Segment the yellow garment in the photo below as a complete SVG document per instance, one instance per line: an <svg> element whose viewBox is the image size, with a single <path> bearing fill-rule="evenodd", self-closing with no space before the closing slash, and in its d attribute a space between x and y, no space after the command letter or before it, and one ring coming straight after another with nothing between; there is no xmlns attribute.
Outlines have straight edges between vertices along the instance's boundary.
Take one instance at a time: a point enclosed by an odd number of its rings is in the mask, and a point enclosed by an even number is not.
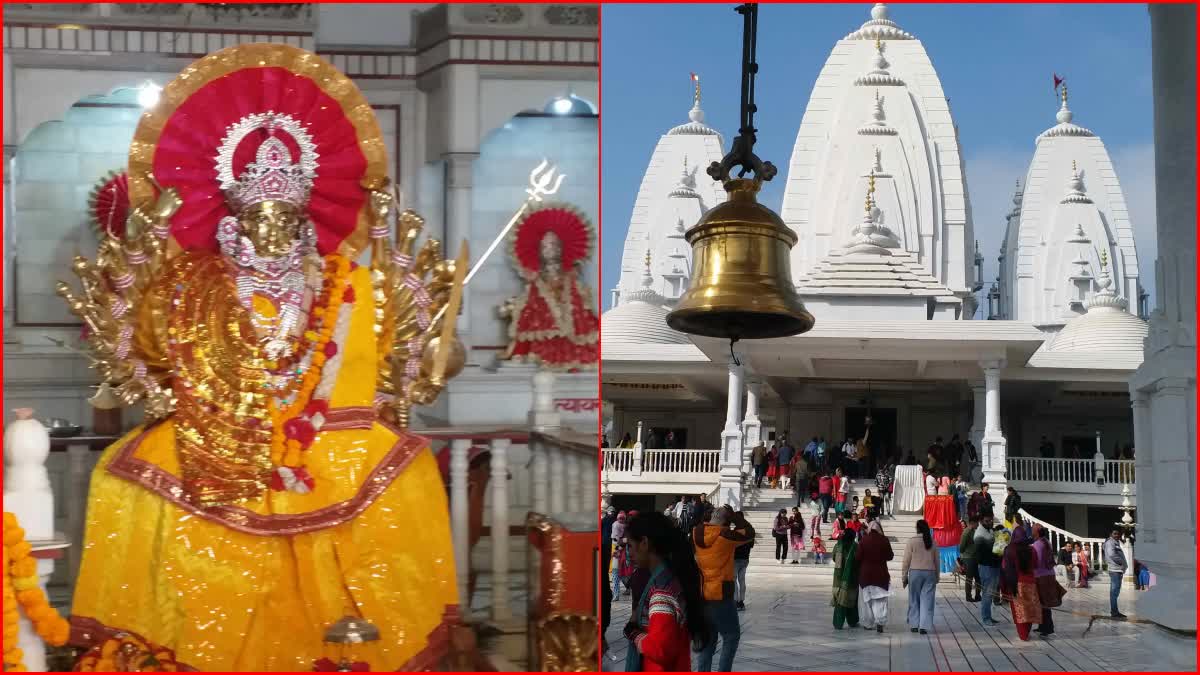
<svg viewBox="0 0 1200 675"><path fill-rule="evenodd" d="M178 662L203 671L310 671L314 660L327 654L321 640L326 627L347 614L366 618L379 627L382 640L355 651L354 658L368 662L374 672L426 666L445 648L444 620L458 603L446 495L438 467L424 440L369 421L360 428L321 431L306 455L307 467L317 483L310 494L268 491L260 497L200 515L181 501L171 487L180 470L171 418L147 430L138 428L106 450L92 476L81 569L72 606L77 642L99 639L102 627L133 632L152 642L175 650ZM339 377L331 399L331 409L370 407L375 391L375 357L370 280L366 269L360 268L351 276L357 298Z"/></svg>

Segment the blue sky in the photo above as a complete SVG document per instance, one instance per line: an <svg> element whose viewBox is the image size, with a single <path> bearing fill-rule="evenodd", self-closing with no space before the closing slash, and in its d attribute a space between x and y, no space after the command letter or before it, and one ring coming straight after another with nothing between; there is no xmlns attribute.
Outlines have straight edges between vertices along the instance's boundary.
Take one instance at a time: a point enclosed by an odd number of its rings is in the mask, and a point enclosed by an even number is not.
<svg viewBox="0 0 1200 675"><path fill-rule="evenodd" d="M1107 146L1123 188L1135 230L1142 284L1153 294L1155 248L1152 81L1149 22L1146 5L898 4L889 4L890 18L922 41L938 73L960 131L976 234L986 259L985 280L995 279L997 256L1016 179L1023 179L1034 149L1034 137L1053 124L1058 105L1052 89L1052 72L1067 78L1075 122L1096 132ZM690 71L700 73L706 121L730 139L737 133L740 82L741 18L730 5L608 4L602 10L602 296L606 309L620 273L620 258L637 189L659 136L685 120L691 101ZM757 100L758 155L780 167L780 175L763 189L762 201L778 211L792 147L814 81L836 41L869 19L870 3L853 4L765 4L759 11Z"/></svg>

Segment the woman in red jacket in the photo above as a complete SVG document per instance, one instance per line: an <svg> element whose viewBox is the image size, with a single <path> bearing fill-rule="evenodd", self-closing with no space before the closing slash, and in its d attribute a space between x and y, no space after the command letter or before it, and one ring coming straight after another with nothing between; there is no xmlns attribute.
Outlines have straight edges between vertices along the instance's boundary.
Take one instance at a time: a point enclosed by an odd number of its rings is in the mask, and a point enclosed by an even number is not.
<svg viewBox="0 0 1200 675"><path fill-rule="evenodd" d="M700 651L712 639L703 615L700 572L690 545L682 531L660 512L647 512L631 520L626 531L628 545L636 566L651 571L650 580L637 602L632 618L625 628L624 634L630 641L625 667L626 672L685 672L691 670L690 650Z"/></svg>

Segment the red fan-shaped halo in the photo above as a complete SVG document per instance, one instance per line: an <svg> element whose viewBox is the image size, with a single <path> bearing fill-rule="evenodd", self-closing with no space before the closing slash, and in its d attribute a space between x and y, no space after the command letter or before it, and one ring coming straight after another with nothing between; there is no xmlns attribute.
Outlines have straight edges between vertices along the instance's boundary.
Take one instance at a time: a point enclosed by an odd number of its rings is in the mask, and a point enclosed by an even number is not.
<svg viewBox="0 0 1200 675"><path fill-rule="evenodd" d="M352 256L365 245L369 216L366 186L382 187L386 180L386 154L375 114L352 81L318 56L295 47L273 44L251 44L229 48L205 57L187 68L165 88L158 105L143 116L130 149L131 195L137 203L154 198L154 189L144 174L151 171L159 184L177 189L184 203L171 220L170 235L181 248L216 249L215 231L220 218L231 214L217 177L217 152L230 126L252 114L270 112L286 115L298 121L315 144L317 170L306 212L318 236L318 249L323 253L338 251ZM235 171L241 171L268 134L252 133L239 144L234 161ZM301 159L295 139L282 135L295 163Z"/></svg>
<svg viewBox="0 0 1200 675"><path fill-rule="evenodd" d="M586 216L573 206L561 203L549 203L539 206L527 213L515 226L511 254L522 276L529 278L536 276L540 269L540 244L546 232L553 232L562 243L562 265L567 268L590 259L595 243L594 229Z"/></svg>
<svg viewBox="0 0 1200 675"><path fill-rule="evenodd" d="M117 239L124 239L125 227L130 208L128 176L124 171L111 171L96 183L89 195L88 214L97 237L111 236Z"/></svg>

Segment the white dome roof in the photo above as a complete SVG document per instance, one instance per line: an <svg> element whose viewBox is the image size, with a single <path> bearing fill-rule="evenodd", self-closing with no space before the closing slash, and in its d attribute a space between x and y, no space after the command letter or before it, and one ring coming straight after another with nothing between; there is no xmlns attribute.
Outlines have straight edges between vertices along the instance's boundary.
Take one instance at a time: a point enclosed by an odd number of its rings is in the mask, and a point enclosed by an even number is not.
<svg viewBox="0 0 1200 675"><path fill-rule="evenodd" d="M1148 333L1148 327L1146 322L1124 310L1106 307L1097 307L1078 317L1071 319L1049 344L1049 352L1094 352L1115 353L1124 352L1141 354L1143 350L1143 342Z"/></svg>
<svg viewBox="0 0 1200 675"><path fill-rule="evenodd" d="M669 311L666 307L639 300L631 300L604 313L601 319L601 334L603 343L648 344L690 344L689 338L684 334L667 327L666 318Z"/></svg>

